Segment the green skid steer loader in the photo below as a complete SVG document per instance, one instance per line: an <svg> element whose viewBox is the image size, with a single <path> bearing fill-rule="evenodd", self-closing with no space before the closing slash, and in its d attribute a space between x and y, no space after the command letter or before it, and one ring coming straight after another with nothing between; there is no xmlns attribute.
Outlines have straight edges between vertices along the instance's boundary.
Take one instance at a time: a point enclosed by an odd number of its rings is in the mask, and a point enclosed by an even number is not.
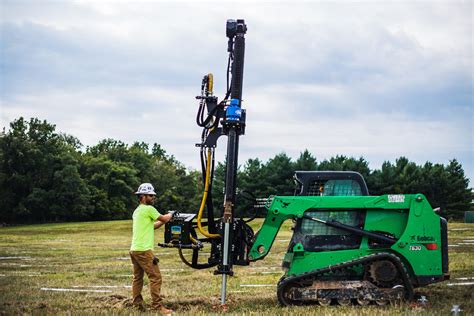
<svg viewBox="0 0 474 316"><path fill-rule="evenodd" d="M390 301L404 298L412 299L413 288L448 279L447 221L436 213L422 194L370 196L362 176L354 172L297 172L295 176L301 188L298 196L275 196L268 203L268 214L250 250L249 261L261 260L267 255L283 222L289 219L295 220L294 232L283 262L285 273L277 287L278 301L284 305L301 304L307 302L317 302L322 305L334 303L345 305L355 302L363 306L373 302L381 306Z"/></svg>

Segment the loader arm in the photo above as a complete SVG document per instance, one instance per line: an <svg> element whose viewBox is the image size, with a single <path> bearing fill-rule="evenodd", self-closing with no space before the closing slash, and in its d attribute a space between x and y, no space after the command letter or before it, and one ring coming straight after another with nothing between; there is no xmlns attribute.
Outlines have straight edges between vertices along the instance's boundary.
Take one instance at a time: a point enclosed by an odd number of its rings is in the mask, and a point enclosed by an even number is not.
<svg viewBox="0 0 474 316"><path fill-rule="evenodd" d="M323 220L306 215L305 212L315 208L347 210L352 209L383 209L390 210L407 209L412 209L416 216L420 216L424 208L432 210L423 195L418 194L416 195L398 195L394 197L404 197L399 201L390 201L393 196L387 195L382 196L334 197L275 197L268 208L268 212L264 222L256 237L249 254L249 261L256 261L264 258L270 250L283 222L288 219L296 219L303 218L319 222L326 225L347 231L353 234L370 238L393 246L398 240L380 233L348 225L346 225L332 219L327 220Z"/></svg>
<svg viewBox="0 0 474 316"><path fill-rule="evenodd" d="M290 211L283 209L281 211L277 208L270 207L267 215L261 228L256 236L248 257L250 261L256 261L264 258L269 252L272 246L276 236L280 230L281 226L285 220L294 218L298 215Z"/></svg>
<svg viewBox="0 0 474 316"><path fill-rule="evenodd" d="M256 236L255 240L249 253L249 260L254 261L261 260L268 254L279 231L284 221L290 219L304 218L321 222L328 226L334 227L354 233L362 236L366 236L393 244L397 241L382 235L340 223L334 220L324 221L305 215L305 213L309 208L320 204L322 197L311 197L307 198L301 197L296 198L288 197L283 198L279 197L275 197L272 203L268 208L268 212L264 222ZM294 199L300 207L290 207ZM348 204L345 200L341 205ZM349 198L350 202L355 198Z"/></svg>

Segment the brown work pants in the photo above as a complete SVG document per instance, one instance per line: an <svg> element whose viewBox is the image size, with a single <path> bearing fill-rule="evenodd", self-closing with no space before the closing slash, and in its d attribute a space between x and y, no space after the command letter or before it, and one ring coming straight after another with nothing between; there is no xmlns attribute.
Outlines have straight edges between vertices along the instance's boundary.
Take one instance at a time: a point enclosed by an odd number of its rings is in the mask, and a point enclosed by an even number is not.
<svg viewBox="0 0 474 316"><path fill-rule="evenodd" d="M132 305L141 305L144 301L141 293L143 286L143 282L144 272L148 276L152 301L152 309L158 309L162 307L160 293L161 289L162 279L158 263L153 254L152 250L148 250L146 251L130 251L130 255L133 265L133 271L132 292L133 298Z"/></svg>

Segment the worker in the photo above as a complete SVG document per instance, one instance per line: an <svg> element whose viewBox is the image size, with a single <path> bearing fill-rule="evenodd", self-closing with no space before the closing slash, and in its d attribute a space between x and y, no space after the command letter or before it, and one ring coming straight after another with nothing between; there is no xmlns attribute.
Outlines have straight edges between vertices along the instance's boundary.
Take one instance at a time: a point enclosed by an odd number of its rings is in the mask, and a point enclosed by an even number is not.
<svg viewBox="0 0 474 316"><path fill-rule="evenodd" d="M153 205L156 195L154 188L150 183L142 183L135 194L138 196L139 204L133 213L133 234L130 252L131 260L133 264L132 299L132 305L143 311L145 310L144 301L141 293L143 286L143 282L144 272L148 276L152 301L151 309L165 315L171 315L173 311L163 306L160 294L162 282L162 279L158 263L158 258L154 256L153 250L154 242L154 229L157 229L167 222L172 218L172 212L162 216Z"/></svg>

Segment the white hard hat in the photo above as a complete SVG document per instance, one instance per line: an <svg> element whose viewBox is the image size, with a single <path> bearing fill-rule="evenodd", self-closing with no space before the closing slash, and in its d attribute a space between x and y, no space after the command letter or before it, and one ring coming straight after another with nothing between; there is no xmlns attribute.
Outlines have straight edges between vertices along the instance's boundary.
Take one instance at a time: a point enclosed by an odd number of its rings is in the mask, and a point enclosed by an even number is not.
<svg viewBox="0 0 474 316"><path fill-rule="evenodd" d="M140 195L156 195L155 190L154 192L154 187L149 183L142 183L138 188L137 192L135 192L135 194Z"/></svg>

